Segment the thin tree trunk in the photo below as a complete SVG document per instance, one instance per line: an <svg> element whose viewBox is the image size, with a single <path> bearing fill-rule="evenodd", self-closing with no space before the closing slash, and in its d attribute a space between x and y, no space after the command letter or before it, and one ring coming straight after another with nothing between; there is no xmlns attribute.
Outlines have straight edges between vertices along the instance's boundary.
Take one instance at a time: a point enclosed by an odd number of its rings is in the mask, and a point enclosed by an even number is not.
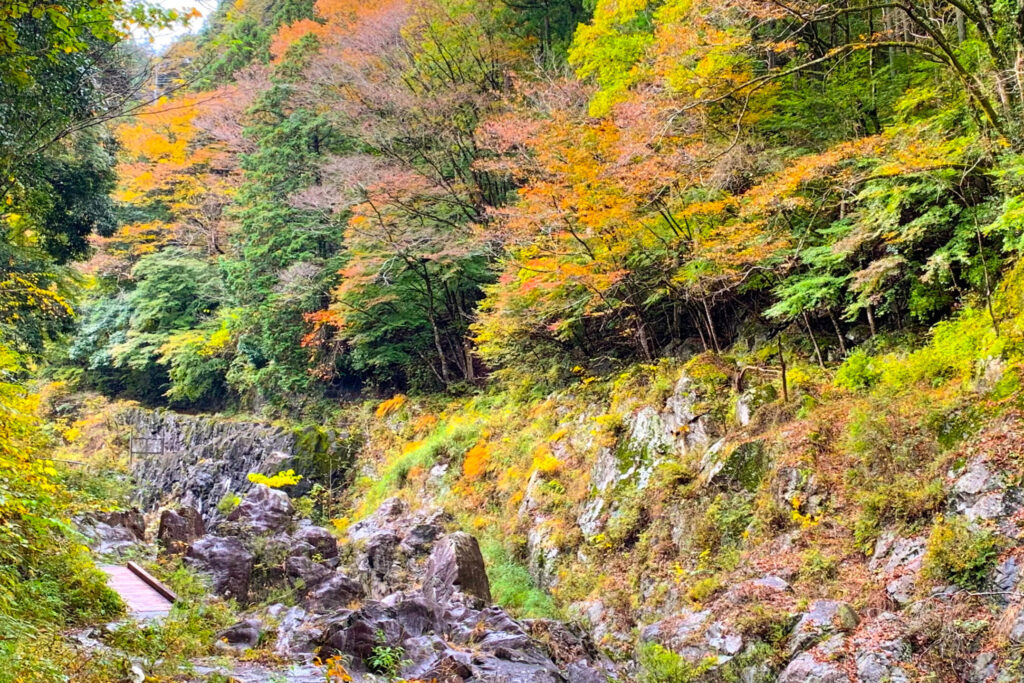
<svg viewBox="0 0 1024 683"><path fill-rule="evenodd" d="M831 309L828 309L828 314L834 328L840 348L841 354L846 357L847 354L847 349L839 325L832 312Z"/></svg>
<svg viewBox="0 0 1024 683"><path fill-rule="evenodd" d="M817 361L821 369L825 369L825 367L820 349L810 324L806 311L802 312L803 319L813 346Z"/></svg>
<svg viewBox="0 0 1024 683"><path fill-rule="evenodd" d="M783 394L783 399L786 404L789 400L787 373L787 368L783 351L781 335L778 338L778 352L781 371L781 378Z"/></svg>
<svg viewBox="0 0 1024 683"><path fill-rule="evenodd" d="M702 298L702 302L707 321L709 333L713 343L714 348L717 353L721 353L721 349L718 341L713 322L707 302L706 298Z"/></svg>

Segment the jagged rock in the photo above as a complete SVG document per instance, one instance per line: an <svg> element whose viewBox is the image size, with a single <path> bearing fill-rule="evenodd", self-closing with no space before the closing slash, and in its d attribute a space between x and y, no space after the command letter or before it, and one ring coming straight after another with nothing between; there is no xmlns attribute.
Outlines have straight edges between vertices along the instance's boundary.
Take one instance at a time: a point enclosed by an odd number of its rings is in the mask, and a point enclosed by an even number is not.
<svg viewBox="0 0 1024 683"><path fill-rule="evenodd" d="M347 606L354 601L363 597L364 593L362 585L357 581L341 573L336 573L325 580L320 581L316 587L310 593L308 599L308 605L311 610L323 612Z"/></svg>
<svg viewBox="0 0 1024 683"><path fill-rule="evenodd" d="M886 582L886 593L896 604L905 605L911 601L915 593L925 551L925 540L921 538L899 538L890 533L882 535L876 542L874 553L869 563L869 569L877 572Z"/></svg>
<svg viewBox="0 0 1024 683"><path fill-rule="evenodd" d="M655 642L692 662L699 662L711 658L717 659L719 663L724 663L740 652L743 647L742 637L720 621L709 622L713 616L710 610L694 611L688 610L650 625L641 631L641 641Z"/></svg>
<svg viewBox="0 0 1024 683"><path fill-rule="evenodd" d="M848 631L856 628L859 621L857 614L848 604L831 600L817 600L812 603L810 609L801 616L791 634L789 648L792 655L806 649L815 642L826 636L831 635L839 631Z"/></svg>
<svg viewBox="0 0 1024 683"><path fill-rule="evenodd" d="M827 497L827 493L819 488L816 477L805 470L794 467L781 467L776 472L771 484L771 492L776 505L784 510L791 510L796 501L800 513L809 516L816 516L822 513Z"/></svg>
<svg viewBox="0 0 1024 683"><path fill-rule="evenodd" d="M389 592L388 578L395 560L395 551L400 541L399 536L391 530L383 530L372 535L367 542L361 554L358 564L359 571L369 588L369 594L374 597L380 597Z"/></svg>
<svg viewBox="0 0 1024 683"><path fill-rule="evenodd" d="M684 371L677 381L672 394L661 409L651 406L644 406L625 418L625 436L616 448L599 447L590 475L592 487L589 498L577 516L577 524L588 540L602 532L607 517L614 512L617 502L614 494L621 484L627 482L641 491L647 487L657 467L669 458L681 456L695 450L705 448L711 443L714 427L708 415L698 411L697 406L700 398L689 376Z"/></svg>
<svg viewBox="0 0 1024 683"><path fill-rule="evenodd" d="M529 531L527 535L527 549L528 553L527 568L532 578L541 588L550 589L554 586L557 580L556 568L559 555L559 548L551 542L552 531L547 519L542 517L537 522Z"/></svg>
<svg viewBox="0 0 1024 683"><path fill-rule="evenodd" d="M254 619L248 619L239 622L219 632L216 637L217 642L228 645L236 649L250 649L255 647L259 642L262 626L260 622Z"/></svg>
<svg viewBox="0 0 1024 683"><path fill-rule="evenodd" d="M997 662L998 658L996 653L988 651L978 654L974 661L970 671L967 677L968 683L987 683L995 678L998 674Z"/></svg>
<svg viewBox="0 0 1024 683"><path fill-rule="evenodd" d="M491 602L490 588L482 555L477 540L472 536L463 532L455 532L444 537L436 545L428 560L423 580L423 592L429 601L439 605L447 603L455 592L459 591L486 604Z"/></svg>
<svg viewBox="0 0 1024 683"><path fill-rule="evenodd" d="M474 651L486 655L473 657L473 672L485 680L508 681L528 680L547 681L559 681L558 668L538 646L524 628L499 607L489 607L479 611L469 608L457 607L446 613L445 618L450 640L454 643L471 647Z"/></svg>
<svg viewBox="0 0 1024 683"><path fill-rule="evenodd" d="M311 545L315 553L319 555L321 559L332 559L338 557L338 549L337 540L326 528L309 525L301 525L292 536L293 541L297 543L305 543Z"/></svg>
<svg viewBox="0 0 1024 683"><path fill-rule="evenodd" d="M228 516L229 521L239 522L255 532L260 533L283 530L290 525L294 513L294 509L287 495L282 491L261 484L256 486L235 509Z"/></svg>
<svg viewBox="0 0 1024 683"><path fill-rule="evenodd" d="M145 540L145 520L140 510L133 508L129 510L97 513L93 515L96 520L111 527L124 528L135 539L141 541Z"/></svg>
<svg viewBox="0 0 1024 683"><path fill-rule="evenodd" d="M201 516L195 508L188 506L182 506L176 510L166 509L161 514L157 537L158 542L167 553L177 555L184 553L191 543L205 535L205 526Z"/></svg>
<svg viewBox="0 0 1024 683"><path fill-rule="evenodd" d="M324 564L315 562L305 555L294 555L287 558L285 562L285 573L290 577L301 580L306 590L310 591L314 589L333 574L332 569Z"/></svg>
<svg viewBox="0 0 1024 683"><path fill-rule="evenodd" d="M788 664L779 677L777 683L850 683L850 679L843 667L835 659L836 654L844 648L845 642L841 636L835 636L814 648L800 654Z"/></svg>
<svg viewBox="0 0 1024 683"><path fill-rule="evenodd" d="M901 634L905 633L907 627L895 613L883 613L859 630L853 639L854 659L860 683L908 683L909 677L902 665L909 655L910 647Z"/></svg>
<svg viewBox="0 0 1024 683"><path fill-rule="evenodd" d="M429 551L437 540L443 533L443 529L440 525L433 523L421 523L413 526L403 540L402 545L411 553L425 553Z"/></svg>
<svg viewBox="0 0 1024 683"><path fill-rule="evenodd" d="M310 444L315 444L316 453L329 457L340 468L347 467L359 439L359 435L323 428L288 429L269 424L132 408L119 413L116 420L126 431L130 428L135 439L150 440L154 448L165 455L143 455L134 461L133 473L138 485L136 494L142 509L148 512L167 500L194 507L202 514L208 525L219 517L216 507L225 494L246 494L254 485L246 478L249 473L271 474L290 467L302 470L299 463L292 462L297 456L309 453ZM306 479L298 485L298 496L310 480ZM310 430L316 430L315 439L310 439Z"/></svg>
<svg viewBox="0 0 1024 683"><path fill-rule="evenodd" d="M1015 591L1020 580L1021 568L1017 555L1010 555L1000 561L993 570L991 578L992 590L996 594L992 596L996 601L1003 605L1008 604L1010 595Z"/></svg>
<svg viewBox="0 0 1024 683"><path fill-rule="evenodd" d="M275 605L268 609L268 615L277 619L276 635L274 647L274 651L278 656L292 658L301 655L312 653L314 649L313 642L322 634L322 630L315 625L315 621L307 619L306 611L297 606L286 609L284 605Z"/></svg>
<svg viewBox="0 0 1024 683"><path fill-rule="evenodd" d="M351 612L344 610L329 621L320 640L321 653L325 654L338 652L362 661L371 656L377 646L401 647L406 639L423 635L434 628L434 615L430 605L420 598L407 598L390 605L379 602L370 602Z"/></svg>
<svg viewBox="0 0 1024 683"><path fill-rule="evenodd" d="M231 597L244 602L247 598L250 579L253 567L253 557L238 538L208 535L198 540L190 546L186 553L186 563L212 575L214 591L226 597Z"/></svg>
<svg viewBox="0 0 1024 683"><path fill-rule="evenodd" d="M408 680L438 681L436 683L459 683L473 676L470 653L454 650L442 639L435 635L425 635L407 639L404 644L406 655L412 663L403 669L402 673Z"/></svg>
<svg viewBox="0 0 1024 683"><path fill-rule="evenodd" d="M523 620L522 625L526 632L536 641L542 644L550 658L560 666L566 667L581 661L585 662L599 659L599 652L589 637L582 629L562 622L550 619Z"/></svg>
<svg viewBox="0 0 1024 683"><path fill-rule="evenodd" d="M409 511L407 506L400 498L394 497L385 500L370 516L351 525L347 532L350 540L354 542L364 540L381 530L389 527L389 523L393 522Z"/></svg>

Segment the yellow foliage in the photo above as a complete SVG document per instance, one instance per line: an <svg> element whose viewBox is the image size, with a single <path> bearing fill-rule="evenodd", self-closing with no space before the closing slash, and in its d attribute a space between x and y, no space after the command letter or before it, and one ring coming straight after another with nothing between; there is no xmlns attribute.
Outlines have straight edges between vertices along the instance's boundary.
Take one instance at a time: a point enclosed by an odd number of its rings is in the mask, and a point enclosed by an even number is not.
<svg viewBox="0 0 1024 683"><path fill-rule="evenodd" d="M295 473L294 470L288 470L279 472L275 475L269 476L258 473L249 473L247 477L249 481L255 484L262 484L272 488L278 488L297 484L303 477Z"/></svg>
<svg viewBox="0 0 1024 683"><path fill-rule="evenodd" d="M415 440L406 443L402 446L401 453L402 455L406 455L416 450L422 446L424 442L423 440Z"/></svg>
<svg viewBox="0 0 1024 683"><path fill-rule="evenodd" d="M545 474L555 473L560 469L562 464L560 460L554 456L550 448L547 444L542 444L535 449L533 456L533 461L532 465L533 469Z"/></svg>

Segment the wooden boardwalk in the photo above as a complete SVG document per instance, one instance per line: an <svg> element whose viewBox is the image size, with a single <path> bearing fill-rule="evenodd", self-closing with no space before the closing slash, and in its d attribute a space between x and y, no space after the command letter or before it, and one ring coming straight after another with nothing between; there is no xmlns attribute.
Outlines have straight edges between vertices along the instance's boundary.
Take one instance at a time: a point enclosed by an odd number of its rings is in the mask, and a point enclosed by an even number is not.
<svg viewBox="0 0 1024 683"><path fill-rule="evenodd" d="M108 586L120 595L134 618L142 620L162 617L169 613L174 600L174 594L134 563L128 563L128 566L110 565L103 565L99 568L106 573Z"/></svg>

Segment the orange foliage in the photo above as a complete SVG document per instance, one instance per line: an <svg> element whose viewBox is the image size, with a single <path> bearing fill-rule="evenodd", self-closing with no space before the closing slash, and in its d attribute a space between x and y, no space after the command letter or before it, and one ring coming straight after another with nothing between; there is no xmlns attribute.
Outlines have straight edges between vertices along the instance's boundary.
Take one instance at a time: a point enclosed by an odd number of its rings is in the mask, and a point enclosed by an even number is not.
<svg viewBox="0 0 1024 683"><path fill-rule="evenodd" d="M463 473L466 478L471 480L480 477L486 470L489 462L490 454L489 446L485 441L481 440L466 452L463 464Z"/></svg>
<svg viewBox="0 0 1024 683"><path fill-rule="evenodd" d="M396 411L407 402L407 397L403 394L398 394L390 399L386 400L379 404L375 412L376 416L379 418L384 417Z"/></svg>

